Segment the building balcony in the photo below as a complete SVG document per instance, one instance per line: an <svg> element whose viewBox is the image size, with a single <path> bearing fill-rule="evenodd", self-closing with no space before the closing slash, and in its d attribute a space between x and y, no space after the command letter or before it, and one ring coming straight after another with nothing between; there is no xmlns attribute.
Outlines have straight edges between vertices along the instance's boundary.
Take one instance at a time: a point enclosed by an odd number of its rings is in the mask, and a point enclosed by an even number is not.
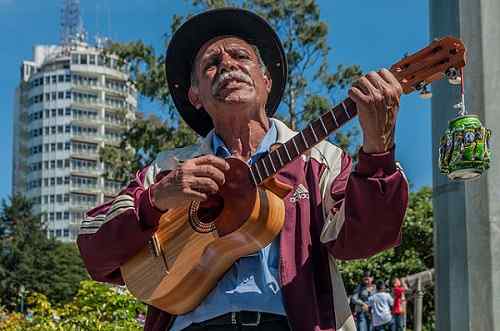
<svg viewBox="0 0 500 331"><path fill-rule="evenodd" d="M70 172L71 175L91 177L95 177L96 178L100 176L102 174L98 170L94 168L89 168L82 167L78 168L72 168Z"/></svg>
<svg viewBox="0 0 500 331"><path fill-rule="evenodd" d="M103 89L103 86L99 84L89 84L79 83L73 82L72 85L71 84L73 90L78 90L84 92L94 92L99 91Z"/></svg>
<svg viewBox="0 0 500 331"><path fill-rule="evenodd" d="M104 104L103 103L97 100L81 99L74 99L73 97L72 102L72 106L78 107L82 107L88 109L95 109L100 107Z"/></svg>
<svg viewBox="0 0 500 331"><path fill-rule="evenodd" d="M97 161L99 158L99 153L97 152L92 152L80 150L76 150L78 151L71 151L71 152L70 156L74 158L85 159L89 160L93 160Z"/></svg>
<svg viewBox="0 0 500 331"><path fill-rule="evenodd" d="M91 194L99 194L102 190L102 189L96 186L90 186L82 185L70 184L70 189L71 193Z"/></svg>
<svg viewBox="0 0 500 331"><path fill-rule="evenodd" d="M111 120L108 119L104 121L106 128L113 129L121 129L119 130L127 129L128 127L128 121L125 121Z"/></svg>
<svg viewBox="0 0 500 331"><path fill-rule="evenodd" d="M93 117L87 116L77 116L73 115L72 117L71 124L73 124L87 126L90 124L92 124L96 126L103 123L104 122L103 119L97 116Z"/></svg>
<svg viewBox="0 0 500 331"><path fill-rule="evenodd" d="M94 134L90 135L74 133L71 135L71 139L83 142L87 142L97 144L103 139L103 136L102 135Z"/></svg>

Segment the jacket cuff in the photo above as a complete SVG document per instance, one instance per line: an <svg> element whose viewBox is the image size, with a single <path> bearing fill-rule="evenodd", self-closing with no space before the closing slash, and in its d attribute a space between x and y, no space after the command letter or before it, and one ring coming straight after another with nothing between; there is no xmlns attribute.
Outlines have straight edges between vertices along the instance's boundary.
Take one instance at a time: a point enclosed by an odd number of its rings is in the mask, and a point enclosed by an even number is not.
<svg viewBox="0 0 500 331"><path fill-rule="evenodd" d="M361 175L369 177L377 176L385 176L393 174L397 169L395 158L395 147L386 152L377 154L367 154L360 148L358 155L358 162L356 166L356 172Z"/></svg>
<svg viewBox="0 0 500 331"><path fill-rule="evenodd" d="M166 212L157 208L153 203L151 197L151 191L148 187L141 195L139 202L139 208L138 212L139 220L144 227L149 228L153 228L158 226L159 218Z"/></svg>

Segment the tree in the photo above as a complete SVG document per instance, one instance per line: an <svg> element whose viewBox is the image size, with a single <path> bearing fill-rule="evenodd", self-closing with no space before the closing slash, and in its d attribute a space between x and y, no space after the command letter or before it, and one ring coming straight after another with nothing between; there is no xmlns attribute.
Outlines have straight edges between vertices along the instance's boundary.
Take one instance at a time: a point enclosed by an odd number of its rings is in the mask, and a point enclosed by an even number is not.
<svg viewBox="0 0 500 331"><path fill-rule="evenodd" d="M402 277L429 269L434 268L433 257L434 256L433 233L432 189L425 187L418 191L410 193L410 199L403 226L402 237L401 243L398 247L385 251L365 260L347 261L341 261L340 266L347 292L352 293L365 270L370 270L375 279L381 279L389 281L395 277ZM424 301L424 325L432 325L434 318L434 292L431 290L426 292L426 297Z"/></svg>
<svg viewBox="0 0 500 331"><path fill-rule="evenodd" d="M69 300L75 293L81 280L88 277L75 244L64 244L48 238L40 217L31 213L32 206L29 200L19 195L10 198L10 204L2 200L2 210L0 214L0 223L4 225L10 234L0 239L0 301L10 309L15 309L19 306L20 294L22 287L27 291L33 291L45 294L52 300L57 301Z"/></svg>
<svg viewBox="0 0 500 331"><path fill-rule="evenodd" d="M191 4L196 11L230 5L249 8L263 16L275 27L283 42L288 62L288 82L282 103L277 116L283 119L294 130L330 108L335 104L338 91L346 87L362 73L358 66L338 66L335 73L329 72L328 59L330 48L327 44L328 29L326 23L320 20L320 10L315 1L289 0L282 1L260 0L227 1L222 0L192 0ZM117 54L130 68L132 82L141 95L165 106L166 120L161 120L155 116L144 117L137 120L125 135L121 145L117 148L109 146L102 149L100 153L102 161L112 166L113 171L108 171L107 176L125 182L128 178L127 174L136 170L151 162L159 151L166 148L178 147L192 143L196 140L196 136L179 117L169 97L164 67L165 63L164 50L158 55L153 47L146 45L141 41L126 43L114 43L107 51ZM332 140L353 152L352 142L358 135L357 129L346 132L340 131L333 135ZM169 36L184 22L185 17L173 15L169 34L164 35L167 45Z"/></svg>

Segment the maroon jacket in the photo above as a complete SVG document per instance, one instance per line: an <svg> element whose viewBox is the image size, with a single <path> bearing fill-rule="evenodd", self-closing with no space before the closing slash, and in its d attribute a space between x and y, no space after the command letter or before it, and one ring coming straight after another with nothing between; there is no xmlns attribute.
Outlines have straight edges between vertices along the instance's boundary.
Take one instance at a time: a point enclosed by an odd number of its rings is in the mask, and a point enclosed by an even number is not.
<svg viewBox="0 0 500 331"><path fill-rule="evenodd" d="M394 162L394 150L378 155L369 155L360 151L356 169L352 171L350 157L335 146L327 142L321 142L307 154L289 164L278 173L277 178L295 187L285 199L285 223L280 235L280 279L286 312L292 329L302 331L336 330L347 331L355 330L341 276L337 271L335 259L358 259L365 258L399 244L401 237L401 228L408 200L408 185L404 175ZM91 210L81 225L78 243L82 257L92 278L98 281L123 284L119 267L144 246L154 232L162 213L152 205L148 188L168 171L174 168L179 160L186 160L201 154L211 153L210 145L212 132L200 144L161 153L152 165L137 173L136 178L113 200ZM173 319L172 315L149 306L145 331L166 331ZM278 120L273 119L278 131L278 142L285 142L295 134Z"/></svg>

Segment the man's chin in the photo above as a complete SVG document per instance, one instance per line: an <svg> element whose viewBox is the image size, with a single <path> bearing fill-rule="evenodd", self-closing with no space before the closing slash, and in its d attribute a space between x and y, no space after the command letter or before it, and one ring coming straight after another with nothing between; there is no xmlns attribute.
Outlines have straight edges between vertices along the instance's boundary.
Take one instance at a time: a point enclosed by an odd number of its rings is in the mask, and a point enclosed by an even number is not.
<svg viewBox="0 0 500 331"><path fill-rule="evenodd" d="M231 105L232 104L244 104L252 102L254 100L247 95L239 93L228 93L230 94L216 96L215 99L220 103Z"/></svg>

